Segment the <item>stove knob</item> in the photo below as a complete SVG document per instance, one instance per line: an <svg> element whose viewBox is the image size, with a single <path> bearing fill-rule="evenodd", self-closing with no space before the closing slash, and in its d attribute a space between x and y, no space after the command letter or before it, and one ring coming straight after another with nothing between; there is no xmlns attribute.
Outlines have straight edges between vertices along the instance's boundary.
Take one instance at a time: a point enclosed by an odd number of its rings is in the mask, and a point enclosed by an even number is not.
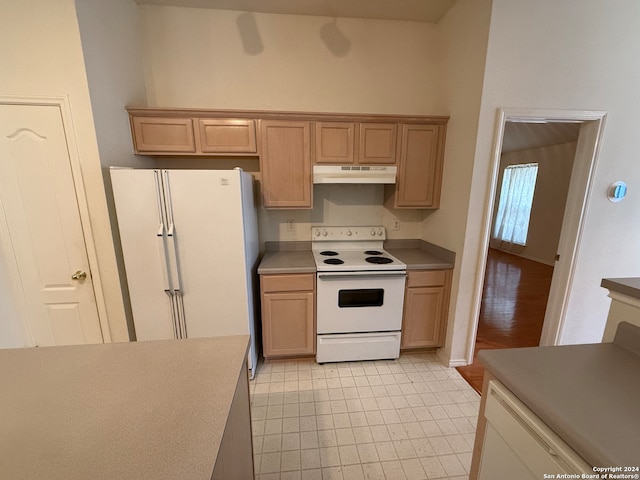
<svg viewBox="0 0 640 480"><path fill-rule="evenodd" d="M382 229L378 229L377 234L378 236L382 236L383 232Z"/></svg>
<svg viewBox="0 0 640 480"><path fill-rule="evenodd" d="M348 236L352 236L352 232L351 230L347 230L346 235Z"/></svg>
<svg viewBox="0 0 640 480"><path fill-rule="evenodd" d="M370 229L372 230L370 232L371 236L375 236L375 232L376 233L374 229Z"/></svg>
<svg viewBox="0 0 640 480"><path fill-rule="evenodd" d="M316 237L320 236L320 230L318 229L314 229L313 231L313 235Z"/></svg>
<svg viewBox="0 0 640 480"><path fill-rule="evenodd" d="M327 230L325 229L323 229L322 234L325 238L328 234Z"/></svg>

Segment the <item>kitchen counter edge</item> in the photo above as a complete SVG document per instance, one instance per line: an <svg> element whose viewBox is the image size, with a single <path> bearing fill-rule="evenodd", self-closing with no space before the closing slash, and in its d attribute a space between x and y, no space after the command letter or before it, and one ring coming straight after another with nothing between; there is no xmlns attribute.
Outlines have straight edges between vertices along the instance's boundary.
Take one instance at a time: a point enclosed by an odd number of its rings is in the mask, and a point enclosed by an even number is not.
<svg viewBox="0 0 640 480"><path fill-rule="evenodd" d="M629 278L604 278L601 282L601 286L608 289L612 292L614 292L631 297L636 299L640 299L640 277L631 277Z"/></svg>

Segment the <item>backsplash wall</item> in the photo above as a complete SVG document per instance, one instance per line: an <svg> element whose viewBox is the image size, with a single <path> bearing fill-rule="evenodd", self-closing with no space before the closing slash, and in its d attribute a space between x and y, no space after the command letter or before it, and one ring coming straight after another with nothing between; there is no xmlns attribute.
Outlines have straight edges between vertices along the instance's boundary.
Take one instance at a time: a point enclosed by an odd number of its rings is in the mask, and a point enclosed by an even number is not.
<svg viewBox="0 0 640 480"><path fill-rule="evenodd" d="M390 209L384 205L384 185L314 185L313 210L267 210L261 207L259 211L259 225L261 246L266 241L311 241L311 226L382 225L387 228L387 238L420 238L422 219L422 212L418 210L400 210ZM394 222L399 219L399 229L394 231Z"/></svg>

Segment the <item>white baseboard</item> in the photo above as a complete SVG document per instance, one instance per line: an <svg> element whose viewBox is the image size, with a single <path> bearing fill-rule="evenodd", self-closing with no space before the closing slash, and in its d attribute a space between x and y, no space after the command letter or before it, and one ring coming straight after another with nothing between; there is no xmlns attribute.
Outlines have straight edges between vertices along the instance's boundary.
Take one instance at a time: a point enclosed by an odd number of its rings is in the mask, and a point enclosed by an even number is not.
<svg viewBox="0 0 640 480"><path fill-rule="evenodd" d="M440 348L437 350L437 354L441 362L446 366L451 368L452 367L464 366L468 365L467 359L455 359L447 358L446 355L445 348Z"/></svg>
<svg viewBox="0 0 640 480"><path fill-rule="evenodd" d="M461 367L469 365L466 359L451 359L449 362L448 366L451 367L455 368L456 367Z"/></svg>

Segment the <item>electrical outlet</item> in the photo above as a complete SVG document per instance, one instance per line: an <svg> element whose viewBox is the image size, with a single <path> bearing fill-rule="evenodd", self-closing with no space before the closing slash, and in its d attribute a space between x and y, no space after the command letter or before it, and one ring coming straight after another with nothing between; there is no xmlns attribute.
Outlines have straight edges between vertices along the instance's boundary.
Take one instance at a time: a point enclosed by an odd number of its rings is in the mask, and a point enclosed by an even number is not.
<svg viewBox="0 0 640 480"><path fill-rule="evenodd" d="M293 219L289 219L285 222L287 223L287 231L290 232L295 232L296 230L296 225L294 220Z"/></svg>
<svg viewBox="0 0 640 480"><path fill-rule="evenodd" d="M398 219L394 219L392 227L392 230L397 231L400 229L400 221Z"/></svg>

